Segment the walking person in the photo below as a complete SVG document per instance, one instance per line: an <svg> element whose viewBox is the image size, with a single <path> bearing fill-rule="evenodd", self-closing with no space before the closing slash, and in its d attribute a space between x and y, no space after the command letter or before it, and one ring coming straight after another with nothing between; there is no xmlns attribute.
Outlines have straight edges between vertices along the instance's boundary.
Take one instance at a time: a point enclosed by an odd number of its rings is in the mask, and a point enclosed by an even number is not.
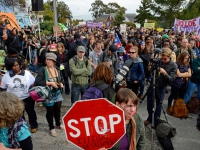
<svg viewBox="0 0 200 150"><path fill-rule="evenodd" d="M49 86L51 90L50 102L44 102L43 104L46 108L46 118L49 126L50 134L55 137L57 136L57 134L55 130L55 128L63 130L64 128L60 121L60 117L61 106L63 99L61 92L62 92L64 82L62 74L60 71L60 69L56 67L56 62L57 56L53 53L47 53L46 56L46 67L42 67L39 71L34 84L36 86ZM55 127L54 124L53 119L55 119Z"/></svg>

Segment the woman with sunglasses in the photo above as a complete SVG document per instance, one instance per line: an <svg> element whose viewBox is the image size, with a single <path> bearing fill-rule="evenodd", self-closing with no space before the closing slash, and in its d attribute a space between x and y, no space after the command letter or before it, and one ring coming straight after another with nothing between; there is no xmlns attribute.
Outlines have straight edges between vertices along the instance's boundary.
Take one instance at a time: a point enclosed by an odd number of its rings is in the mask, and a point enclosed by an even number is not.
<svg viewBox="0 0 200 150"><path fill-rule="evenodd" d="M180 54L179 54L177 63L177 76L173 82L171 86L171 93L168 99L168 105L167 112L170 116L171 115L173 108L171 106L173 99L181 98L183 99L186 92L187 91L188 79L189 78L191 77L191 69L189 64L189 60L190 56L188 52L185 51Z"/></svg>
<svg viewBox="0 0 200 150"><path fill-rule="evenodd" d="M142 59L138 56L138 48L137 46L133 46L132 48L131 46L129 53L131 61L132 59L133 64L132 68L130 68L128 79L129 82L127 83L128 87L128 88L132 89L132 90L137 96L138 92L138 91L140 83L144 77L145 76L144 73L143 63Z"/></svg>

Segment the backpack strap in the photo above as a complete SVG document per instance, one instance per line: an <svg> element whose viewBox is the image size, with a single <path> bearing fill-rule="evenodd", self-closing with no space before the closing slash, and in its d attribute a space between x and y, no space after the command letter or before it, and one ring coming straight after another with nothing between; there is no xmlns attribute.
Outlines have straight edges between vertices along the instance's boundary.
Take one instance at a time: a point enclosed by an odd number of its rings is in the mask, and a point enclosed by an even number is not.
<svg viewBox="0 0 200 150"><path fill-rule="evenodd" d="M95 87L99 89L101 91L103 91L111 85L109 85L107 84L103 82L104 83L96 84L96 82L93 83L89 86L91 87Z"/></svg>
<svg viewBox="0 0 200 150"><path fill-rule="evenodd" d="M75 55L73 58L73 60L76 67L77 61L77 59ZM86 59L85 64L87 69L88 64L88 60Z"/></svg>

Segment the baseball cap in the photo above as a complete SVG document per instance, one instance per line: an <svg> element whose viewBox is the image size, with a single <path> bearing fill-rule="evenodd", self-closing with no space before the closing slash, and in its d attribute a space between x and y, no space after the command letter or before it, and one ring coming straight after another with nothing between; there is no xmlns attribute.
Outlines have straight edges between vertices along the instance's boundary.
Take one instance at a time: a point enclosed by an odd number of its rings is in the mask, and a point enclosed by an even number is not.
<svg viewBox="0 0 200 150"><path fill-rule="evenodd" d="M117 49L116 45L110 45L109 50L110 51L113 53L114 53L118 50Z"/></svg>
<svg viewBox="0 0 200 150"><path fill-rule="evenodd" d="M46 55L46 59L54 60L56 63L57 56L53 53L47 53Z"/></svg>
<svg viewBox="0 0 200 150"><path fill-rule="evenodd" d="M85 52L86 51L84 46L78 46L77 51L78 52Z"/></svg>
<svg viewBox="0 0 200 150"><path fill-rule="evenodd" d="M116 51L118 52L121 53L119 52L124 52L124 47L120 46L118 50Z"/></svg>

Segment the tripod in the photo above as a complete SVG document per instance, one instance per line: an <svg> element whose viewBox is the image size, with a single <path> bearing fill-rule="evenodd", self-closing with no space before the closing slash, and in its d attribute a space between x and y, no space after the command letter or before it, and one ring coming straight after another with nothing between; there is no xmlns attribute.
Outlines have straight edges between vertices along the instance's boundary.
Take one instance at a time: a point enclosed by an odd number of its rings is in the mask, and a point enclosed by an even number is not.
<svg viewBox="0 0 200 150"><path fill-rule="evenodd" d="M153 82L149 87L143 98L140 102L141 105L142 103L149 92L150 92L151 88L153 88L152 97L152 122L151 126L152 130L152 135L151 150L155 149L154 148L154 144L153 144L155 129L154 130L155 126L155 120L154 115L155 113L154 104L156 96L157 93L157 98L158 98L161 104L161 107L163 111L163 113L167 122L168 122L165 112L162 106L162 102L157 88L156 87L155 82L156 74L156 70L158 69L154 68L153 69Z"/></svg>

